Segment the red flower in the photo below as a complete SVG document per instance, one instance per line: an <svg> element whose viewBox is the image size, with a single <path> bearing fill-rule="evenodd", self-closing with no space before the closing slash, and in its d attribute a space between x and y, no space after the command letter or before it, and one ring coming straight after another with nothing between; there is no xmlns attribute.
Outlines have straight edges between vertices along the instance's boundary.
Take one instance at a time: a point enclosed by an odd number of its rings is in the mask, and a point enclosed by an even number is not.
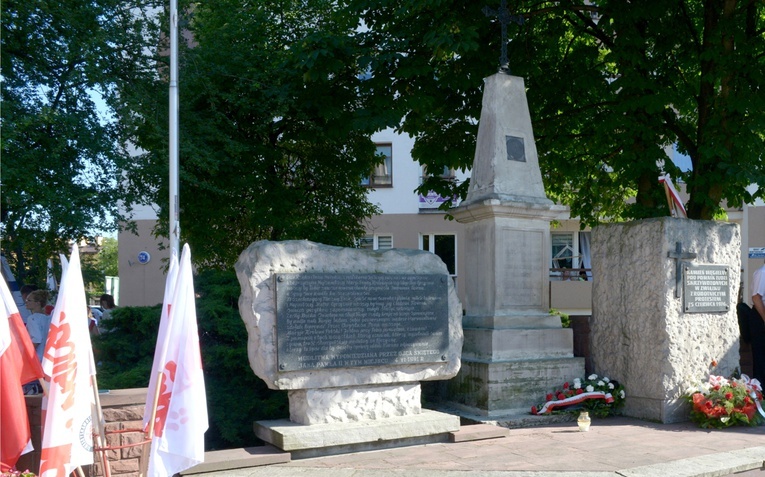
<svg viewBox="0 0 765 477"><path fill-rule="evenodd" d="M734 381L730 383L731 387L735 388L736 386L737 388L737 382Z"/></svg>
<svg viewBox="0 0 765 477"><path fill-rule="evenodd" d="M707 409L712 409L713 407L713 403L710 401L706 401L705 404L704 404Z"/></svg>
<svg viewBox="0 0 765 477"><path fill-rule="evenodd" d="M751 404L752 402L751 398L748 396L746 396L744 400L744 403L747 404Z"/></svg>
<svg viewBox="0 0 765 477"><path fill-rule="evenodd" d="M531 414L536 415L538 412L537 408L535 407L537 406L532 406L531 409Z"/></svg>
<svg viewBox="0 0 765 477"><path fill-rule="evenodd" d="M583 391L581 388L576 390L576 394L578 395L583 393Z"/></svg>
<svg viewBox="0 0 765 477"><path fill-rule="evenodd" d="M733 398L733 394L731 392L727 392L726 394L725 392L725 397L727 400L731 400Z"/></svg>
<svg viewBox="0 0 765 477"><path fill-rule="evenodd" d="M720 389L720 385L716 385L712 388L716 391L718 391Z"/></svg>
<svg viewBox="0 0 765 477"><path fill-rule="evenodd" d="M568 382L565 382L563 386L564 389L568 389L570 386Z"/></svg>
<svg viewBox="0 0 765 477"><path fill-rule="evenodd" d="M566 398L564 394L563 393L559 393L557 396L558 401L559 400L562 400Z"/></svg>
<svg viewBox="0 0 765 477"><path fill-rule="evenodd" d="M548 393L546 396L546 401L552 401L553 399L553 395L552 393Z"/></svg>

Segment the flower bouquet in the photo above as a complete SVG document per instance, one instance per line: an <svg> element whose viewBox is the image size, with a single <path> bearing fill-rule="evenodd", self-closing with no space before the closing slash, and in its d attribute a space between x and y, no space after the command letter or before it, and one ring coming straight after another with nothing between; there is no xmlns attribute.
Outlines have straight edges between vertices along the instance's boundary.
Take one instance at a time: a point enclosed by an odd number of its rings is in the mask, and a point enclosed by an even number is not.
<svg viewBox="0 0 765 477"><path fill-rule="evenodd" d="M0 477L35 477L34 473L28 470L22 471L16 470L15 468L8 471L4 471L0 473Z"/></svg>
<svg viewBox="0 0 765 477"><path fill-rule="evenodd" d="M710 375L708 382L690 391L685 395L685 399L692 405L691 420L703 428L723 428L738 425L744 425L755 426L765 421L765 413L760 402L763 398L762 387L758 380L752 379L743 374L739 379Z"/></svg>
<svg viewBox="0 0 765 477"><path fill-rule="evenodd" d="M547 394L544 403L531 407L531 414L538 415L561 411L570 412L585 410L595 417L604 417L615 414L617 410L623 406L625 397L624 387L614 380L605 377L600 377L596 374L592 374L585 379L575 378L572 383L567 382L563 384L561 388Z"/></svg>

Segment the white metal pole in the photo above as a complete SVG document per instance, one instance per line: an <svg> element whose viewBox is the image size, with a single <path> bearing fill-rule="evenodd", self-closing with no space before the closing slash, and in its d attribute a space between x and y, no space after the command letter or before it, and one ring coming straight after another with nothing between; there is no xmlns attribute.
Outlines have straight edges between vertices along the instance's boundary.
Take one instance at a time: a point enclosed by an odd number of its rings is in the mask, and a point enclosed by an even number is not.
<svg viewBox="0 0 765 477"><path fill-rule="evenodd" d="M169 93L169 211L170 215L169 222L169 237L171 250L180 251L179 245L180 237L178 191L179 185L178 133L178 117L179 113L178 100L178 23L177 0L170 0L170 70Z"/></svg>

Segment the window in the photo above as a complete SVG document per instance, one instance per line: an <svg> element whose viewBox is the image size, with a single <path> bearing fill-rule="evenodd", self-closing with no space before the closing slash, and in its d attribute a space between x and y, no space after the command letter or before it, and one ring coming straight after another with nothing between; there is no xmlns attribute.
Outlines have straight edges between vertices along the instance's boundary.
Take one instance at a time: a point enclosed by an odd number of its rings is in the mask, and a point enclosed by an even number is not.
<svg viewBox="0 0 765 477"><path fill-rule="evenodd" d="M592 280L592 273L589 269L591 265L590 256L590 232L560 232L558 233L551 233L552 256L551 271L550 276L560 277L564 280L575 274L570 269L585 269L575 273L576 276L586 280Z"/></svg>
<svg viewBox="0 0 765 477"><path fill-rule="evenodd" d="M439 177L450 180L454 180L456 175L455 169L444 166ZM422 180L430 176L427 170L427 166L422 166Z"/></svg>
<svg viewBox="0 0 765 477"><path fill-rule="evenodd" d="M392 248L392 236L388 235L371 235L363 238L359 240L358 248L370 250L383 250Z"/></svg>
<svg viewBox="0 0 765 477"><path fill-rule="evenodd" d="M551 233L552 253L552 268L560 269L561 268L575 268L575 255L573 237L573 233Z"/></svg>
<svg viewBox="0 0 765 477"><path fill-rule="evenodd" d="M380 159L381 161L373 170L371 175L362 179L362 185L373 187L392 187L392 144L378 144L376 150L377 156L382 156Z"/></svg>
<svg viewBox="0 0 765 477"><path fill-rule="evenodd" d="M440 257L447 267L448 271L451 276L456 276L457 273L456 268L457 259L456 254L456 235L421 234L420 239L420 249L433 253Z"/></svg>

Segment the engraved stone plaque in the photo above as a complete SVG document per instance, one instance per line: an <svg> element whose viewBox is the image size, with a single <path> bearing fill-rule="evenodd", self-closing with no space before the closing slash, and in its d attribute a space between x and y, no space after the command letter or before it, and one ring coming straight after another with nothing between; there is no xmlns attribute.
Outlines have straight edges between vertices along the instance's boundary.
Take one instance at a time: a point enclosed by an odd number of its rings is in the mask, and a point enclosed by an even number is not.
<svg viewBox="0 0 765 477"><path fill-rule="evenodd" d="M522 137L512 136L505 136L506 141L507 159L509 160L521 162L526 162L525 149L524 139Z"/></svg>
<svg viewBox="0 0 765 477"><path fill-rule="evenodd" d="M503 293L497 295L497 303L504 308L533 307L542 305L542 294L541 285L543 281L542 268L539 263L543 254L544 237L542 232L518 230L503 227L501 234L502 255L499 257L505 286Z"/></svg>
<svg viewBox="0 0 765 477"><path fill-rule="evenodd" d="M683 268L683 287L684 291L683 310L688 313L717 312L727 312L730 307L730 295L729 270L727 266L721 265L697 265L684 263Z"/></svg>
<svg viewBox="0 0 765 477"><path fill-rule="evenodd" d="M275 274L277 354L279 371L437 362L443 361L448 347L448 275L430 274L283 273Z"/></svg>

